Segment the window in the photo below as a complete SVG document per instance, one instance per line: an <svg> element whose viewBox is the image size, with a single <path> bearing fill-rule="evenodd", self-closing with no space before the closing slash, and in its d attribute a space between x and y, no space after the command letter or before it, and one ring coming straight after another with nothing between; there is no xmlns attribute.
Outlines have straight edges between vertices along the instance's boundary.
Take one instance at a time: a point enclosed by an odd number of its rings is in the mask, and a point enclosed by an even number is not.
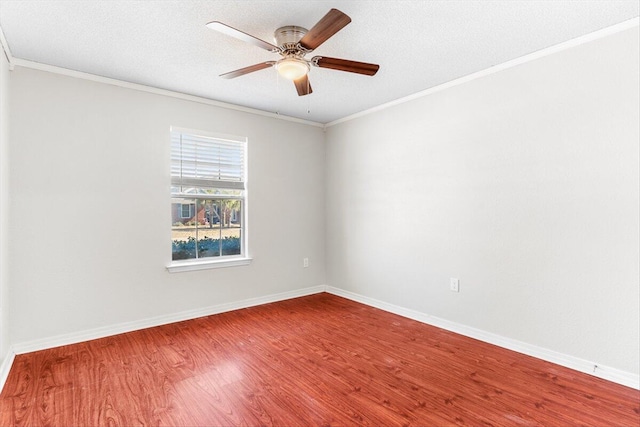
<svg viewBox="0 0 640 427"><path fill-rule="evenodd" d="M172 219L171 236L172 261L168 271L176 271L223 266L247 264L246 249L246 229L245 222L246 190L245 186L246 176L246 138L214 135L203 132L171 128L171 205Z"/></svg>
<svg viewBox="0 0 640 427"><path fill-rule="evenodd" d="M181 217L182 219L187 218L191 218L193 215L193 211L192 209L193 205L189 204L182 204L180 205L181 213Z"/></svg>

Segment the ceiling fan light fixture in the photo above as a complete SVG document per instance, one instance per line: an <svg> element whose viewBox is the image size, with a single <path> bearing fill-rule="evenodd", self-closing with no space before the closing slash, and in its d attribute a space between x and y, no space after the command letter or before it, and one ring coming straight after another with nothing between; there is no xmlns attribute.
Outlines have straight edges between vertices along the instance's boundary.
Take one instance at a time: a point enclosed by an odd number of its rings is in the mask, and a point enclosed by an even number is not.
<svg viewBox="0 0 640 427"><path fill-rule="evenodd" d="M310 69L309 64L305 60L294 58L285 58L280 60L276 63L275 67L279 74L283 77L290 80L296 80L304 76L308 73Z"/></svg>

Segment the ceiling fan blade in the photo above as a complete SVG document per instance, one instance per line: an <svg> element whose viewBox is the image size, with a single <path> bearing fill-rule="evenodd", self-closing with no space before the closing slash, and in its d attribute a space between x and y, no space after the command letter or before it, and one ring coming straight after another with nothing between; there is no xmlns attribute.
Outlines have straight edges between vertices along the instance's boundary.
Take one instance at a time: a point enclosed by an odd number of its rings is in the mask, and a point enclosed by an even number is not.
<svg viewBox="0 0 640 427"><path fill-rule="evenodd" d="M273 61L267 61L269 62L260 63L229 72L220 75L220 77L227 79L235 78L249 73L261 70L267 68L271 67L276 63Z"/></svg>
<svg viewBox="0 0 640 427"><path fill-rule="evenodd" d="M351 18L342 12L336 9L331 9L320 21L305 34L299 42L301 46L310 51L315 49L352 21Z"/></svg>
<svg viewBox="0 0 640 427"><path fill-rule="evenodd" d="M313 92L308 78L308 75L304 75L304 76L298 79L294 80L294 83L299 96L302 96L307 95Z"/></svg>
<svg viewBox="0 0 640 427"><path fill-rule="evenodd" d="M273 52L279 51L279 48L276 46L263 40L257 38L251 35L229 26L218 21L214 21L206 24L207 27L211 29L254 45L263 49Z"/></svg>
<svg viewBox="0 0 640 427"><path fill-rule="evenodd" d="M355 73L372 76L376 74L379 69L379 65L335 58L316 56L311 59L312 64L321 68L326 68L343 71Z"/></svg>

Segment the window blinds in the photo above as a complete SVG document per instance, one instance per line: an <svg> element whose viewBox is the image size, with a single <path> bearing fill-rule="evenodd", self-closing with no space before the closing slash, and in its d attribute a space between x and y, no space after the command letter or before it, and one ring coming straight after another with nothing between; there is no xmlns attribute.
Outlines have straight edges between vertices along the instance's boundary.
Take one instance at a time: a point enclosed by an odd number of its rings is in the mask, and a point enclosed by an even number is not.
<svg viewBox="0 0 640 427"><path fill-rule="evenodd" d="M191 134L179 131L171 131L171 181L173 186L187 187L241 189L245 188L244 164L245 160L245 142Z"/></svg>

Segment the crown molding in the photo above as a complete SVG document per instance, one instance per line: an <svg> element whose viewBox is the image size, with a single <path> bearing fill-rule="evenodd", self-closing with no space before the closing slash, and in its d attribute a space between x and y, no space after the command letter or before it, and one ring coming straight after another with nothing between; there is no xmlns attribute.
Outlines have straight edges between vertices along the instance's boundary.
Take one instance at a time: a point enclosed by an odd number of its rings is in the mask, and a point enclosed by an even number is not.
<svg viewBox="0 0 640 427"><path fill-rule="evenodd" d="M42 71L90 81L126 88L130 89L174 98L227 109L263 116L276 119L298 123L316 127L323 128L324 124L316 122L242 106L223 102L207 98L135 83L120 80L92 74L69 69L36 62L14 57L12 57L11 63L16 66Z"/></svg>
<svg viewBox="0 0 640 427"><path fill-rule="evenodd" d="M14 59L11 52L3 31L1 27L0 28L0 44L7 60L9 64L9 69L13 71L14 65Z"/></svg>
<svg viewBox="0 0 640 427"><path fill-rule="evenodd" d="M390 102L347 116L325 124L232 104L197 96L119 80L77 71L35 62L13 57L1 27L0 28L0 43L7 58L11 71L17 65L24 67L68 76L166 96L263 116L323 128L325 131L329 127L361 117L448 89L543 57L636 27L640 26L640 16L614 25L576 38L491 67Z"/></svg>
<svg viewBox="0 0 640 427"><path fill-rule="evenodd" d="M349 121L417 99L428 96L441 91L470 82L519 65L529 62L599 39L636 27L640 26L640 17L634 18L570 40L520 57L491 67L433 87L399 99L385 103L380 105L345 117L325 124L325 129L335 125Z"/></svg>

